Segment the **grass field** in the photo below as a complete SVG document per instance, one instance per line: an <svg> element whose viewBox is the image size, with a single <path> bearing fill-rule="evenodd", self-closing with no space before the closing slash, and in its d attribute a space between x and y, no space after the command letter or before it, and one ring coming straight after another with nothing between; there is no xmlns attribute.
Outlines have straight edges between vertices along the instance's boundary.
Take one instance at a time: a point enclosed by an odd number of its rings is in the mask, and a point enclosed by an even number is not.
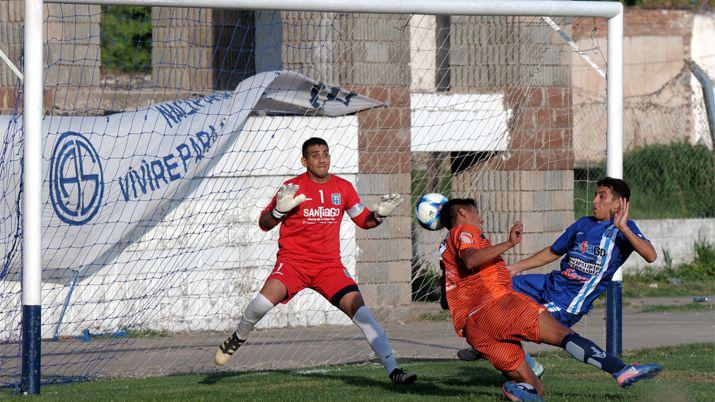
<svg viewBox="0 0 715 402"><path fill-rule="evenodd" d="M146 400L157 401L274 400L372 400L405 401L460 400L504 400L501 395L502 376L485 361L467 363L458 361L414 361L405 363L405 367L418 373L420 377L418 383L408 387L397 387L390 384L381 367L376 364L355 365L298 370L264 372L180 375L167 377L135 380L110 380L64 385L45 386L38 400L107 401L125 401ZM652 401L656 400L687 401L709 401L715 393L715 344L698 344L685 346L661 348L628 353L624 357L626 361L659 362L665 369L656 380L640 383L628 390L620 389L609 376L590 366L585 366L563 353L544 353L537 356L547 369L544 379L548 401ZM11 396L8 390L0 392L0 398Z"/></svg>

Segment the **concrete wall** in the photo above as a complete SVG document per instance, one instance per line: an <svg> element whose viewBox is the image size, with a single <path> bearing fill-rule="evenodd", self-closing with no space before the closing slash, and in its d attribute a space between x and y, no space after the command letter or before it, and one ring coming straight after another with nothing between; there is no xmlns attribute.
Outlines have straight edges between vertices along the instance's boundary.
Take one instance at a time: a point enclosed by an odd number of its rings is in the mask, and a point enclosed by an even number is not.
<svg viewBox="0 0 715 402"><path fill-rule="evenodd" d="M665 255L667 251L671 258L674 266L694 260L694 244L698 241L706 240L712 245L715 238L715 219L664 219L662 220L640 220L636 222L641 231L652 243L658 254L658 259L653 264L649 264L634 252L623 265L624 273L633 273L645 269L657 269L666 265Z"/></svg>
<svg viewBox="0 0 715 402"><path fill-rule="evenodd" d="M664 219L662 220L640 220L636 222L638 226L655 247L659 257L653 264L649 264L636 253L632 254L624 264L623 269L625 274L635 273L645 269L658 269L666 265L665 255L667 251L671 258L674 266L687 262L691 262L694 258L694 242L705 240L712 244L715 237L715 219ZM417 248L422 259L426 260L436 272L439 266L437 246L446 235L446 230L432 232L419 229L416 233ZM506 232L509 222L499 215L491 217L487 216L486 223L489 239L493 242L502 242L506 237ZM536 240L543 247L551 245L567 226L573 222L573 217L562 226L557 228L556 223L544 222L551 231L542 235ZM525 239L532 235L530 227L539 226L539 222L533 222L528 215L525 220ZM510 254L506 260L516 261L528 256L523 254ZM558 261L548 267L536 270L534 272L545 272L558 267ZM547 192L543 196L547 195L553 192Z"/></svg>
<svg viewBox="0 0 715 402"><path fill-rule="evenodd" d="M690 73L683 61L692 58L707 64L712 47L712 14L696 15L690 11L626 8L624 19L624 151L650 144L686 140L696 143L703 140L705 121L701 95L697 97L698 88L693 87ZM574 143L575 164L580 166L605 160L606 111L605 106L605 80L583 61L575 52L571 57L573 61ZM607 50L605 21L584 19L572 27L574 39L592 60L605 69Z"/></svg>

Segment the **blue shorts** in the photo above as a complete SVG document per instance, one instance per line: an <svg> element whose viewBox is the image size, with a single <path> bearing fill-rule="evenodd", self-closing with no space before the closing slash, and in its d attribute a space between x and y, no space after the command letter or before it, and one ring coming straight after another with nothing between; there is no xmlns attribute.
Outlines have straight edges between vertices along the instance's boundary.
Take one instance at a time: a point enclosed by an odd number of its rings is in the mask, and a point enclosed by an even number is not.
<svg viewBox="0 0 715 402"><path fill-rule="evenodd" d="M512 286L514 290L530 297L538 303L543 305L552 315L556 319L561 323L569 328L576 324L581 319L585 313L575 315L567 312L549 300L545 299L543 295L546 281L549 274L529 274L516 276L512 278Z"/></svg>

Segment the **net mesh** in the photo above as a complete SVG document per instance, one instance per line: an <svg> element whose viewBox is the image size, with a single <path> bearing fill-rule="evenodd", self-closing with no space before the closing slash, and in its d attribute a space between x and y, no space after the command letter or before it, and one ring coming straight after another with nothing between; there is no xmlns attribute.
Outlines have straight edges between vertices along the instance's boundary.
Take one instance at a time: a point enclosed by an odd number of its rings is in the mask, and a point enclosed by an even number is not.
<svg viewBox="0 0 715 402"><path fill-rule="evenodd" d="M300 163L300 144L312 135L325 138L331 147L332 171L354 184L365 205L372 206L382 194L398 192L410 199L378 229L362 231L346 218L341 227L342 260L394 343L416 344L397 355L419 358L454 352L429 346L429 333L404 333L400 323L435 309L439 297L437 247L446 232L427 232L415 224L412 210L419 196L431 192L475 198L485 219L489 238L501 241L516 218L525 222L524 241L505 256L511 262L547 246L574 218L581 182L592 192L596 168L605 159L605 81L584 59L588 58L604 69L602 32L591 18L583 20L591 29L572 30L582 20L515 17L392 15L53 5L46 6L45 151L42 336L43 374L47 381L72 381L90 378L149 376L179 372L212 371L213 351L235 327L240 315L274 267L278 229L265 233L256 226L259 214L283 181L304 171ZM369 347L351 321L317 293L306 289L286 305L279 305L264 318L229 370L249 370L366 361L372 358ZM2 232L4 262L0 279L0 354L0 382L16 384L20 374L20 210L22 158L21 110L5 108L1 122L4 140L0 172L3 181ZM315 110L257 107L251 91L265 83L251 78L272 70L294 71L313 79L315 96L336 100L338 88L374 99L379 107L335 117L320 116ZM7 104L21 104L20 86L9 86ZM576 49L554 30L554 24L575 37ZM434 331L451 331L449 321L429 323ZM230 113L245 115L245 124L235 124ZM152 147L146 138L161 138L162 147ZM602 326L600 316L582 325Z"/></svg>

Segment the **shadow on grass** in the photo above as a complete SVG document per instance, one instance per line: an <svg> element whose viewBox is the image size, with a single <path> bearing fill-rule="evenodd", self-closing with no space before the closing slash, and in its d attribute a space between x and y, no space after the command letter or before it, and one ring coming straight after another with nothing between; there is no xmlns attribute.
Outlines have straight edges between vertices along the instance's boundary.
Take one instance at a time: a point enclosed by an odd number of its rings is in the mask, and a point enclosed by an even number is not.
<svg viewBox="0 0 715 402"><path fill-rule="evenodd" d="M213 385L221 381L232 378L238 378L251 375L255 375L263 372L253 371L246 372L229 372L211 373L206 375L202 380L198 381L198 384L205 385ZM270 373L280 373L284 374L287 372L281 371L274 371Z"/></svg>

